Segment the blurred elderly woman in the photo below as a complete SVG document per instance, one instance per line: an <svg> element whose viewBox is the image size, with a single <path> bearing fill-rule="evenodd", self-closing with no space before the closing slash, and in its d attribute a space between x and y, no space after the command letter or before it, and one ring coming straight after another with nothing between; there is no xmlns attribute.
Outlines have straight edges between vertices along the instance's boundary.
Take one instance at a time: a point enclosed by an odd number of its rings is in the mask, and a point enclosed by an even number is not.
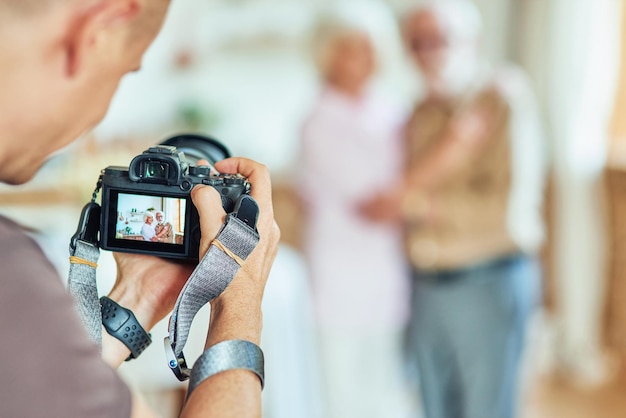
<svg viewBox="0 0 626 418"><path fill-rule="evenodd" d="M360 212L361 203L377 192L392 186L401 172L401 127L405 116L399 107L373 88L380 57L376 42L399 41L392 16L382 3L362 1L340 2L320 19L314 42L316 59L323 87L302 129L300 158L298 170L301 175L299 188L306 210L304 250L310 269L313 300L318 330L320 357L327 398L327 417L396 417L404 414L401 374L401 337L408 315L408 282L402 250L400 228L395 224L382 225L368 221Z"/></svg>
<svg viewBox="0 0 626 418"><path fill-rule="evenodd" d="M154 216L152 212L146 212L144 215L144 224L141 230L141 234L145 242L146 241L154 241L156 236L155 228L154 223Z"/></svg>

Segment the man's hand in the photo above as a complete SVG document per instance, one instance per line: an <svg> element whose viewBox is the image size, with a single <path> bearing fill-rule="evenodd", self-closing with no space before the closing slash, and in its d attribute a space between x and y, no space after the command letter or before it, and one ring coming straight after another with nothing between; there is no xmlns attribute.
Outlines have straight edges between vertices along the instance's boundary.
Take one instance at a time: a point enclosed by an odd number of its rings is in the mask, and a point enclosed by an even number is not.
<svg viewBox="0 0 626 418"><path fill-rule="evenodd" d="M143 327L148 331L171 311L183 287L193 270L194 266L171 262L158 257L130 254L117 253L113 255L117 263L118 273L116 282L109 296L123 306L132 310ZM213 188L206 186L207 190L202 194L213 192L208 199L194 199L198 190L205 187L200 186L193 190L191 195L204 223L205 228L202 229L203 242L213 239L224 221L225 213L222 207L220 198ZM199 160L198 165L208 164L205 160ZM206 249L199 254L202 258ZM158 235L152 239L158 241Z"/></svg>
<svg viewBox="0 0 626 418"><path fill-rule="evenodd" d="M180 292L193 270L193 266L176 264L161 258L144 255L115 253L114 256L117 263L118 271L117 279L109 297L133 312L144 329L148 331L171 311ZM103 330L102 351L103 359L114 368L120 365L130 352L124 344Z"/></svg>
<svg viewBox="0 0 626 418"><path fill-rule="evenodd" d="M389 191L379 193L361 203L357 208L360 215L369 220L375 222L396 224L402 222L403 218L403 209L404 191L402 187L398 187Z"/></svg>
<svg viewBox="0 0 626 418"><path fill-rule="evenodd" d="M109 297L133 312L144 329L148 331L158 322L171 312L183 287L193 271L195 266L176 263L158 257L143 255L119 253L114 253L118 272L116 282ZM208 219L204 219L206 227L203 231L203 238L207 239L216 234L224 221L225 214L219 196L213 196L208 199L201 199L194 202L201 214ZM114 367L119 366L129 353L128 349L116 339L103 332L103 358ZM202 159L199 164L208 164ZM192 199L196 193L195 189L192 193ZM215 190L207 186L216 194ZM158 241L156 235L153 240ZM208 190L202 194L211 192Z"/></svg>
<svg viewBox="0 0 626 418"><path fill-rule="evenodd" d="M258 203L260 212L257 224L260 240L256 248L247 259L227 289L219 296L211 302L211 317L206 346L209 347L221 341L240 339L259 344L262 325L261 302L265 286L272 264L277 252L280 232L274 219L270 176L267 168L251 160L240 158L233 158L215 163L215 168L221 172L232 174L239 173L247 177L252 186L251 195ZM206 416L209 404L213 416L261 416L261 387L257 375L245 370L232 370L211 377L198 386L187 402L181 416L187 417ZM208 187L199 186L193 190L192 197L199 210L202 236L200 251L200 257L207 251L221 224L215 221L214 212L209 214L208 209L220 199L216 191Z"/></svg>
<svg viewBox="0 0 626 418"><path fill-rule="evenodd" d="M391 190L374 196L360 205L358 209L360 214L371 221L375 222L395 224L409 223L413 224L431 222L436 219L436 212L428 195L418 190L409 190L404 184Z"/></svg>
<svg viewBox="0 0 626 418"><path fill-rule="evenodd" d="M280 231L274 219L270 173L266 167L249 159L241 158L232 158L215 163L215 168L221 172L231 174L239 173L246 177L251 184L251 195L259 205L259 218L257 224L260 240L256 248L248 258L233 281L225 291L214 301L213 305L219 305L223 302L236 305L245 304L260 310L261 301L267 279L277 252L280 235ZM218 193L205 187L197 187L193 192L192 197L199 208L202 236L200 248L201 256L207 251L209 246L219 229L223 220L217 226L213 216L203 213L200 208L207 208L211 205L197 203L220 200Z"/></svg>
<svg viewBox="0 0 626 418"><path fill-rule="evenodd" d="M474 162L476 156L480 155L491 136L490 132L494 129L493 116L483 107L475 106L462 111L451 120L448 126L434 144L408 172L405 179L409 190L423 193L437 189L442 184L461 170Z"/></svg>
<svg viewBox="0 0 626 418"><path fill-rule="evenodd" d="M481 148L484 144L492 127L492 118L489 111L480 106L475 106L461 112L452 119L449 129L450 140L470 149Z"/></svg>

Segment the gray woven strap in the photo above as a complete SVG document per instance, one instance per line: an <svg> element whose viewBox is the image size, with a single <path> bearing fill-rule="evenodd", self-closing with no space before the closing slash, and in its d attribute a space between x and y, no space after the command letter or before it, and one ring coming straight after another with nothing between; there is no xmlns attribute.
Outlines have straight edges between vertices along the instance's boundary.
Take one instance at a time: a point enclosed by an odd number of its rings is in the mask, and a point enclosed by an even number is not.
<svg viewBox="0 0 626 418"><path fill-rule="evenodd" d="M70 250L70 260L71 260L68 283L68 291L74 298L77 311L81 319L85 326L91 340L99 346L101 346L102 336L102 322L101 307L98 295L96 280L96 266L100 255L99 250L96 246L81 240L76 242L75 250Z"/></svg>
<svg viewBox="0 0 626 418"><path fill-rule="evenodd" d="M254 373L259 377L262 388L264 385L264 358L262 350L255 344L248 341L240 340L232 340L219 343L211 347L202 354L195 363L191 373L187 397L205 380L214 375L228 370L239 369L249 370Z"/></svg>
<svg viewBox="0 0 626 418"><path fill-rule="evenodd" d="M222 248L216 245L212 245L187 282L179 296L169 323L169 339L176 356L180 356L187 341L192 321L200 309L224 291L233 279L239 270L240 266L234 256L244 261L256 247L259 241L259 234L234 215L230 213L216 240L222 244ZM229 255L226 251L231 251Z"/></svg>

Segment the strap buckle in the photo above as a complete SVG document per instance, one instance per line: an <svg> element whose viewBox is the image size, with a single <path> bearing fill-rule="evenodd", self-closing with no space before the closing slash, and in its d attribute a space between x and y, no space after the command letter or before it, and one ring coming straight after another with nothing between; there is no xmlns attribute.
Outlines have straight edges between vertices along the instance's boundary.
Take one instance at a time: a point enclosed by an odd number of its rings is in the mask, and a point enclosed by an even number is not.
<svg viewBox="0 0 626 418"><path fill-rule="evenodd" d="M174 347L170 342L170 338L168 335L164 340L164 346L166 354L168 365L174 374L181 382L189 379L191 374L191 369L188 368L185 358L183 353L181 352L180 356L177 357L174 351Z"/></svg>
<svg viewBox="0 0 626 418"><path fill-rule="evenodd" d="M259 208L257 203L251 196L247 195L242 195L237 201L235 205L232 213L245 224L253 230L253 231L258 232L256 227L259 215Z"/></svg>
<svg viewBox="0 0 626 418"><path fill-rule="evenodd" d="M76 250L77 242L82 241L86 242L97 248L99 247L98 242L98 236L100 227L101 209L100 205L94 202L89 202L82 210L78 226L76 232L72 237L70 243L70 253L74 254Z"/></svg>

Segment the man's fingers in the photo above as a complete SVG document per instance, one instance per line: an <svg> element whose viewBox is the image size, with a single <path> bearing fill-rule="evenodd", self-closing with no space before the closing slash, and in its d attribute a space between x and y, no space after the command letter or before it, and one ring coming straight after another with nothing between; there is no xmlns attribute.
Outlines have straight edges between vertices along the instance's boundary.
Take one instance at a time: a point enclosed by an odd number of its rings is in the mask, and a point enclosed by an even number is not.
<svg viewBox="0 0 626 418"><path fill-rule="evenodd" d="M192 189L191 196L193 202L197 209L199 214L202 239L200 251L200 258L204 255L208 249L209 244L217 235L225 220L226 214L222 206L222 202L219 193L213 187L200 185Z"/></svg>

